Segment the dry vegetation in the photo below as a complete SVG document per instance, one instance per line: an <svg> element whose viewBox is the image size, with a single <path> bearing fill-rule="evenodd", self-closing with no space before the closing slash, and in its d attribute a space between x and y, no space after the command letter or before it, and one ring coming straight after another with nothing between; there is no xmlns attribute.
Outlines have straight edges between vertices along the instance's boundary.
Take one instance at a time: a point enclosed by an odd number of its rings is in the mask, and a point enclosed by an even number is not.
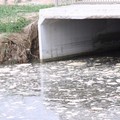
<svg viewBox="0 0 120 120"><path fill-rule="evenodd" d="M50 6L0 6L0 64L9 64L20 63L24 63L34 61L38 61L39 59L39 53L38 36L38 13L39 9L42 9L48 7L52 7Z"/></svg>
<svg viewBox="0 0 120 120"><path fill-rule="evenodd" d="M1 34L0 39L0 63L7 63L5 64L12 63L21 63L30 62L32 60L38 60L39 58L39 54L38 49L39 51L38 40L38 34L37 23L37 19L36 21L30 24L21 31L22 32L17 33L5 34Z"/></svg>

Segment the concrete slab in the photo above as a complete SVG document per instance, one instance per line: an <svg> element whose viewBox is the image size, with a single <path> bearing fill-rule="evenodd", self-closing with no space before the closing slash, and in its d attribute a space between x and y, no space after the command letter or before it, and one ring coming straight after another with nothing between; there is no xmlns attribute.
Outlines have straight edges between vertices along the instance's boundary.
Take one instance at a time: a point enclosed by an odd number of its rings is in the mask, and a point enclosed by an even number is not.
<svg viewBox="0 0 120 120"><path fill-rule="evenodd" d="M45 19L53 19L51 18L58 19L94 19L99 18L97 19L104 18L120 18L120 5L118 4L99 4L101 5L97 4L95 5L96 4L91 5L90 3L90 5L86 4L88 5L82 4L77 4L79 5L74 5L59 7L57 7L45 9L40 10L40 18ZM41 22L41 19L40 20Z"/></svg>
<svg viewBox="0 0 120 120"><path fill-rule="evenodd" d="M104 4L88 5L82 4L78 4L80 5L74 5L58 7L40 10L40 14L39 15L40 17L38 26L39 28L39 36L40 56L40 60L43 61L66 56L73 55L86 52L93 51L97 49L95 44L94 46L94 39L101 35L102 34L109 34L117 32L119 33L120 31L120 19L119 21L120 15L120 5L118 4L108 4L110 5Z"/></svg>

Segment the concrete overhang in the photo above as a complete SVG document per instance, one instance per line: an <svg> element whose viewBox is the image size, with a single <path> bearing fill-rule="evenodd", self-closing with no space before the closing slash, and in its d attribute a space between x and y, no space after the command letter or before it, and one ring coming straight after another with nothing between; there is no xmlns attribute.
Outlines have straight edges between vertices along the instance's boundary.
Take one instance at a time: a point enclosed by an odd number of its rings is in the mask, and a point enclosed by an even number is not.
<svg viewBox="0 0 120 120"><path fill-rule="evenodd" d="M74 5L58 7L51 8L45 9L40 10L39 17L39 22L38 26L39 30L39 39L40 53L40 57L41 61L48 60L61 57L72 55L85 52L93 51L96 48L93 44L95 38L99 36L101 34L109 34L113 33L114 37L114 33L118 32L119 35L120 29L120 5L118 4L80 4L78 5Z"/></svg>
<svg viewBox="0 0 120 120"><path fill-rule="evenodd" d="M39 19L42 23L43 21L43 19L102 19L107 18L105 19L114 18L120 18L120 5L118 4L101 4L103 5L96 4L98 5L94 4L93 5L89 4L91 5L85 4L87 5L83 4L78 4L80 5L73 5L67 6L57 7L45 9L40 10L40 19Z"/></svg>

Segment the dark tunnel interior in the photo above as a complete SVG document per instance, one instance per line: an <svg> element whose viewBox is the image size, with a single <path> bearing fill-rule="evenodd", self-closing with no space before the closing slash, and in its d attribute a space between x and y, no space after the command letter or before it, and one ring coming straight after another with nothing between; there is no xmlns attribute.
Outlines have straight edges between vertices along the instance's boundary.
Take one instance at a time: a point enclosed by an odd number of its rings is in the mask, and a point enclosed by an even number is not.
<svg viewBox="0 0 120 120"><path fill-rule="evenodd" d="M92 52L89 54L87 54L87 56L91 56L91 55L95 57L96 56L97 58L97 56L101 57L99 56L104 57L104 56L109 57L120 57L120 19L101 19L106 21L106 25L105 25L106 27L102 32L98 33L97 34L94 38L93 41L93 45L96 49Z"/></svg>

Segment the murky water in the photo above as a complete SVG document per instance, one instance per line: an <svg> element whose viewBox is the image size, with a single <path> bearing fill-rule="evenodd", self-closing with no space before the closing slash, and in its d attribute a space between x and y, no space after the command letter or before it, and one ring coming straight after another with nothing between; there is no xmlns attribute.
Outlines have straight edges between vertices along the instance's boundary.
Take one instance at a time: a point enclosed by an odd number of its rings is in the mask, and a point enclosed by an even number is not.
<svg viewBox="0 0 120 120"><path fill-rule="evenodd" d="M18 65L0 66L0 120L60 120L120 120L120 61L119 57L99 57L91 58L80 58L73 60L60 61L56 62L52 62L44 64L24 64Z"/></svg>

